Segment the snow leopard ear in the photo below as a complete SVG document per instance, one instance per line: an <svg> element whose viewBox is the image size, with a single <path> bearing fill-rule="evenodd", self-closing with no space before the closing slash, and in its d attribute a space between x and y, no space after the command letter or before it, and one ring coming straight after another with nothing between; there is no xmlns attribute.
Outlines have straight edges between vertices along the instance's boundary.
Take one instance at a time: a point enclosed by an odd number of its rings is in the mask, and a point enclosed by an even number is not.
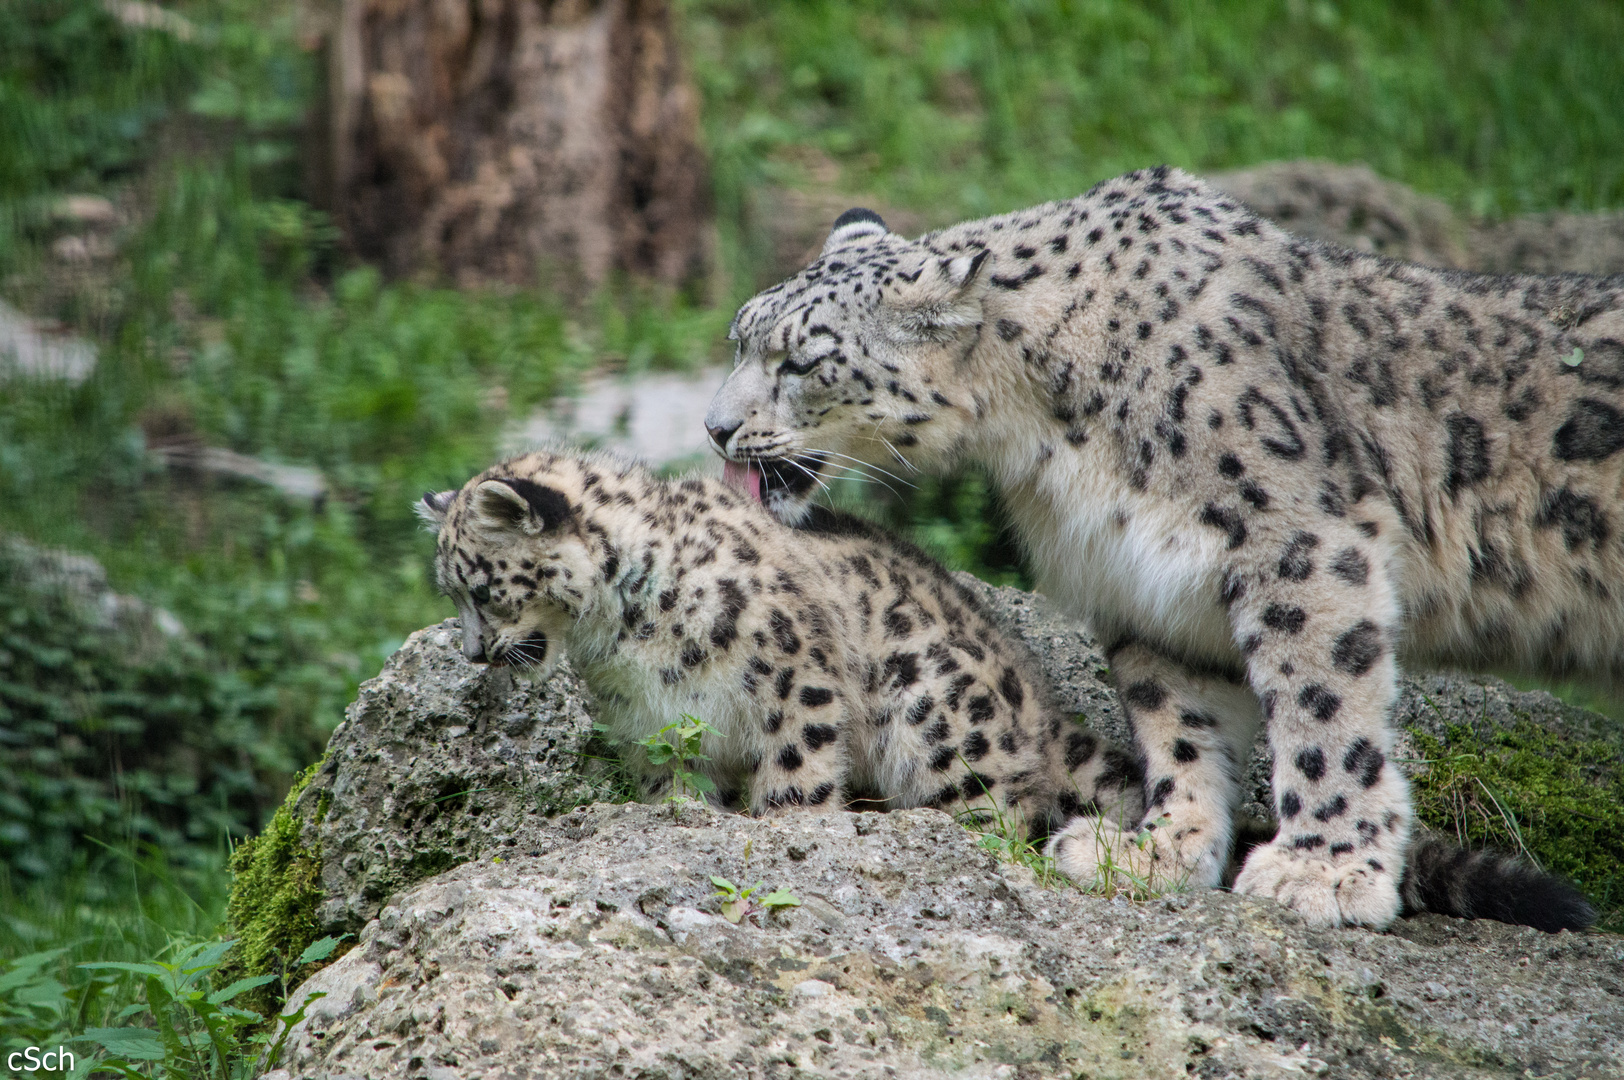
<svg viewBox="0 0 1624 1080"><path fill-rule="evenodd" d="M836 250L860 241L886 235L889 231L880 215L873 211L863 208L852 208L842 213L835 221L820 254L827 255Z"/></svg>
<svg viewBox="0 0 1624 1080"><path fill-rule="evenodd" d="M555 488L544 486L523 478L501 478L482 482L475 491L470 508L472 520L483 531L495 533L512 532L536 535L555 529L571 517L571 511L567 495Z"/></svg>
<svg viewBox="0 0 1624 1080"><path fill-rule="evenodd" d="M437 535L445 523L447 512L457 492L453 490L438 492L427 492L414 505L414 510L429 531Z"/></svg>
<svg viewBox="0 0 1624 1080"><path fill-rule="evenodd" d="M981 303L983 288L980 283L981 272L989 258L989 250L983 249L978 252L928 262L912 279L901 274L897 294L887 298L887 304L896 312L898 329L904 337L922 341L947 341L964 328L980 324L983 316Z"/></svg>
<svg viewBox="0 0 1624 1080"><path fill-rule="evenodd" d="M938 260L936 273L954 289L964 290L974 283L990 255L990 249L985 248L972 255L962 255Z"/></svg>

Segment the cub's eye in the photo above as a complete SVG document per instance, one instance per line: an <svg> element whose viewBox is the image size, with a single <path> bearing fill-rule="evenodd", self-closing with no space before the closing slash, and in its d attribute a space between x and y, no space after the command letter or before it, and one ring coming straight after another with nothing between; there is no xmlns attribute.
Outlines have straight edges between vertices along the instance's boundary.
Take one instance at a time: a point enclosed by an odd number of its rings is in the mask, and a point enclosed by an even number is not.
<svg viewBox="0 0 1624 1080"><path fill-rule="evenodd" d="M781 375L785 374L797 376L804 376L817 367L821 361L821 357L798 357L787 355L776 371Z"/></svg>
<svg viewBox="0 0 1624 1080"><path fill-rule="evenodd" d="M470 596L473 601L478 604L484 604L490 601L491 593L489 586L484 584L474 586L470 590Z"/></svg>

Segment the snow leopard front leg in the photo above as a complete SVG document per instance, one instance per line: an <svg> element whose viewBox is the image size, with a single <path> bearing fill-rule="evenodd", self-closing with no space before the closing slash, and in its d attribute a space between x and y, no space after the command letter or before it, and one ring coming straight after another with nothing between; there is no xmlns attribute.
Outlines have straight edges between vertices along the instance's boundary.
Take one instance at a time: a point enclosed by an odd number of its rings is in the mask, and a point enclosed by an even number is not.
<svg viewBox="0 0 1624 1080"><path fill-rule="evenodd" d="M1280 829L1272 842L1253 851L1236 881L1236 892L1275 898L1318 926L1361 924L1381 929L1400 911L1399 890L1412 822L1405 776L1388 762L1394 737L1388 720L1397 694L1394 649L1399 604L1372 524L1349 517L1322 517L1312 528L1280 532L1257 524L1226 578L1224 593L1235 638L1246 660L1249 682L1259 697L1273 755L1273 788Z"/></svg>
<svg viewBox="0 0 1624 1080"><path fill-rule="evenodd" d="M1093 814L1074 819L1050 841L1049 851L1059 869L1081 885L1108 884L1107 879L1123 872L1152 890L1217 886L1227 864L1233 839L1233 818L1240 795L1239 777L1260 725L1257 699L1246 686L1220 676L1198 674L1142 643L1134 642L1112 649L1109 658L1114 683L1132 729L1136 751L1144 770L1144 812L1128 822Z"/></svg>

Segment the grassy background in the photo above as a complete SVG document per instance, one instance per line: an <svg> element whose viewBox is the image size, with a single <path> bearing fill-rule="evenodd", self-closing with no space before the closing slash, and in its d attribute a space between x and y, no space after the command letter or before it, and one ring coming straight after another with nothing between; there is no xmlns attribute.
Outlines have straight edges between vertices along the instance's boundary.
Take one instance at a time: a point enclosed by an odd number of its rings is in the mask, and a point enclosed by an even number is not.
<svg viewBox="0 0 1624 1080"><path fill-rule="evenodd" d="M837 162L844 186L920 212L933 224L1072 195L1099 179L1155 162L1212 171L1298 156L1360 162L1477 214L1614 207L1624 202L1624 82L1617 42L1624 39L1624 8L1607 2L1298 0L1150 0L1016 0L1007 4L943 0L890 3L679 0L701 87L724 221L741 249L750 249L753 197L769 182L800 182L808 149Z"/></svg>
<svg viewBox="0 0 1624 1080"><path fill-rule="evenodd" d="M112 776L113 807L51 825L0 805L0 958L66 947L40 971L84 991L68 959L141 954L214 928L228 845L263 822L296 771L313 759L356 689L410 630L451 613L430 588L427 544L407 506L419 491L456 484L491 459L500 427L600 363L686 367L714 356L732 305L774 274L773 220L786 189L838 190L938 224L1075 193L1106 175L1162 161L1205 171L1295 156L1363 162L1477 215L1624 207L1624 16L1615 0L1444 2L1013 0L1009 3L677 0L680 27L700 89L719 212L724 285L716 307L698 310L619 286L572 310L533 290L475 292L387 281L350 260L301 189L298 148L318 91L316 56L300 47L292 1L202 0L174 4L198 29L190 40L119 25L96 0L16 0L0 5L0 297L94 339L101 362L84 386L9 382L0 387L0 531L88 553L105 563L116 587L176 613L197 647L174 675L201 706L184 721L199 744L233 752L198 755L179 803L210 807L175 826ZM952 564L1019 581L1018 560L987 514L986 486L974 475L931 485L887 513ZM335 494L318 510L251 488L180 480L152 463L148 440L174 434L323 471ZM0 733L35 780L58 783L72 770L50 733L25 733L19 702L60 676L0 649ZM50 254L64 227L54 208L64 193L106 194L126 218L113 258L75 268ZM173 684L136 680L133 703L88 705L72 724L159 723ZM27 1023L87 1024L90 1005L18 1005L14 986L0 991L3 1038L21 1038ZM136 677L86 658L102 689ZM20 611L15 591L0 580L0 604Z"/></svg>

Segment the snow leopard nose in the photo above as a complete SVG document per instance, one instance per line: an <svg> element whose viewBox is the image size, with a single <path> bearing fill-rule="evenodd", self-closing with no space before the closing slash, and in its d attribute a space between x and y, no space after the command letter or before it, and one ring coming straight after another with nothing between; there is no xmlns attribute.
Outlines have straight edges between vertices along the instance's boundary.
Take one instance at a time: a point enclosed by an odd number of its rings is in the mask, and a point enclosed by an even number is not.
<svg viewBox="0 0 1624 1080"><path fill-rule="evenodd" d="M742 427L742 422L723 421L714 425L710 424L707 417L707 431L717 451L725 455L728 442L733 435Z"/></svg>

